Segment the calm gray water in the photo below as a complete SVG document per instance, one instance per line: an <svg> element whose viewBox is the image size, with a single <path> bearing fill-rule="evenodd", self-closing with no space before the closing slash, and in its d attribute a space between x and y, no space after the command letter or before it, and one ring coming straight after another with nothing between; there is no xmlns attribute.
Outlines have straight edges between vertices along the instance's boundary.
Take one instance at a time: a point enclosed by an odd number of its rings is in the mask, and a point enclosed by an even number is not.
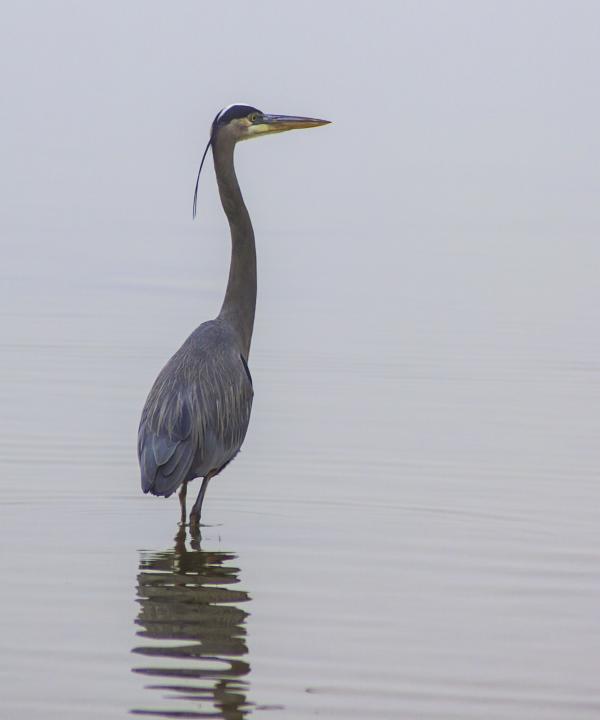
<svg viewBox="0 0 600 720"><path fill-rule="evenodd" d="M1 22L0 203L0 716L8 720L149 717L178 718L384 718L388 720L582 720L600 718L600 334L600 208L597 4L582 2L328 2L180 3L56 1L10 4ZM141 495L135 450L139 413L157 371L195 326L216 314L225 288L229 247L210 162L201 181L198 220L190 220L193 183L211 119L222 106L244 100L267 111L329 117L331 126L243 144L237 158L240 180L255 224L259 261L259 299L250 364L256 389L252 421L242 453L208 489L200 538L178 529L178 502Z"/></svg>
<svg viewBox="0 0 600 720"><path fill-rule="evenodd" d="M485 255L455 253L456 240L437 241L436 256L416 253L411 271L401 271L408 304L372 317L368 303L378 286L366 276L354 299L321 290L310 298L295 288L278 289L267 278L260 300L252 364L256 393L251 429L241 455L209 489L201 540L177 532L178 502L141 496L135 454L136 423L149 383L190 320L224 280L219 263L199 258L192 274L178 253L170 271L178 282L157 277L153 253L139 256L135 236L160 254L162 227L122 228L123 248L102 263L102 243L95 244L78 279L65 272L64 261L86 228L59 227L41 252L36 233L15 235L9 263L3 269L2 406L4 415L0 515L3 576L0 642L3 716L9 718L121 718L129 712L160 717L271 717L565 718L597 718L600 712L597 670L600 659L598 485L600 372L597 336L585 313L569 315L547 297L543 314L531 303L512 313L513 298L495 309L487 293L499 279ZM282 237L281 274L309 273L323 239ZM514 294L524 293L537 278L521 266L523 241L498 237L498 261L515 268ZM458 287L449 310L433 291L436 274L448 271ZM116 257L131 275L115 280L106 269ZM265 259L275 250L275 239L267 235L260 243ZM472 308L465 296L474 294L487 308ZM190 223L189 244L197 245L198 232Z"/></svg>

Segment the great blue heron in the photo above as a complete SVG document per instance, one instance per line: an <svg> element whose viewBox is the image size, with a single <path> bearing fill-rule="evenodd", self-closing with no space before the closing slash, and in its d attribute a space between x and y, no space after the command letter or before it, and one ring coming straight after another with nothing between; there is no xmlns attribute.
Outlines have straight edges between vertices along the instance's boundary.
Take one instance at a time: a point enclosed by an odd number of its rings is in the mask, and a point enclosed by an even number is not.
<svg viewBox="0 0 600 720"><path fill-rule="evenodd" d="M216 318L201 325L192 333L160 372L148 396L141 417L138 436L138 451L143 492L168 497L180 487L181 523L185 523L187 483L202 476L203 481L190 515L190 525L199 525L203 499L210 479L219 473L238 453L245 437L249 422L253 396L252 381L248 365L256 302L256 252L252 224L239 187L234 168L234 148L238 141L289 130L324 125L329 121L303 117L266 114L249 105L236 104L223 109L212 123L210 138L203 155L195 189L193 210L195 216L199 176L208 150L212 148L215 170L221 201L230 226L232 249L228 283L222 307Z"/></svg>

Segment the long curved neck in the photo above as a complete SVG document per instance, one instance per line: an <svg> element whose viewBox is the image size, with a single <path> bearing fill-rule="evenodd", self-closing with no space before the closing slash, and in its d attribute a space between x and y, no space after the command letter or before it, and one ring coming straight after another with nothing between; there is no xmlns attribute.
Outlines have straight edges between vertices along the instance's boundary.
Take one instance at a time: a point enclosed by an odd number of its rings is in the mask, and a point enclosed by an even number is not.
<svg viewBox="0 0 600 720"><path fill-rule="evenodd" d="M220 198L230 226L232 246L230 270L226 293L219 316L230 324L238 334L246 360L249 354L255 314L257 287L256 252L254 234L250 218L242 196L235 172L233 159L234 151L234 143L227 138L221 139L217 138L213 146L214 163Z"/></svg>

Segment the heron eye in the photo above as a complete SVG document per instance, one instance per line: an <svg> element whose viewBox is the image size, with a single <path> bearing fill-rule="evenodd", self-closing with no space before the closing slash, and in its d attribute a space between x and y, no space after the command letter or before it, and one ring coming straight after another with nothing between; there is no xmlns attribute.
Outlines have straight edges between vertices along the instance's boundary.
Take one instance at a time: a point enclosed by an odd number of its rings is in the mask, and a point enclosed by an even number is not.
<svg viewBox="0 0 600 720"><path fill-rule="evenodd" d="M252 122L256 122L257 118L258 120L259 114L257 113L252 113L251 115L250 113L249 120Z"/></svg>

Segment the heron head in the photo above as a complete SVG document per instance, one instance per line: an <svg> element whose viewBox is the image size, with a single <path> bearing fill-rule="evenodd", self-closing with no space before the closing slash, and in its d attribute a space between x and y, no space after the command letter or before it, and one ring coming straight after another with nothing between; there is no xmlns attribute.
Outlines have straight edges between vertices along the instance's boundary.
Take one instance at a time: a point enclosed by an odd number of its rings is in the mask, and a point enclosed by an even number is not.
<svg viewBox="0 0 600 720"><path fill-rule="evenodd" d="M229 138L236 142L266 135L296 129L315 127L330 123L326 120L295 116L267 114L250 105L240 104L233 104L220 111L213 122L211 129L211 142L215 142L219 137L224 136Z"/></svg>
<svg viewBox="0 0 600 720"><path fill-rule="evenodd" d="M212 123L210 137L203 156L198 174L194 196L193 214L196 215L196 204L198 185L200 174L208 149L221 140L228 140L232 145L240 141L295 129L309 128L329 124L328 120L296 116L267 114L250 105L242 104L232 104L219 112Z"/></svg>

